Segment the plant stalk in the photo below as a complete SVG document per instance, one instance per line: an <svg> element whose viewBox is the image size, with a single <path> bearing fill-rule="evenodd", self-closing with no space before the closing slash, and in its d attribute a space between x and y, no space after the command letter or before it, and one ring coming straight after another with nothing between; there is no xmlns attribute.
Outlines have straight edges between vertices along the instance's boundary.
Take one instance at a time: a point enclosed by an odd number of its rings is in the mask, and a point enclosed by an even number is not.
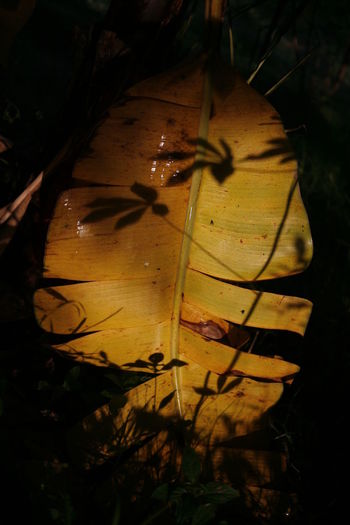
<svg viewBox="0 0 350 525"><path fill-rule="evenodd" d="M174 293L173 313L172 317L170 341L170 350L172 359L179 359L179 327L184 286L194 227L198 199L202 176L202 168L197 168L192 175L192 181L187 209L181 250ZM208 55L204 80L203 85L201 111L200 116L198 138L203 140L207 140L212 103L213 89L212 76L212 70L213 58L219 43L220 30L220 25L224 4L224 0L206 0L206 5L205 9L208 34ZM181 418L183 415L181 377L181 369L175 366L173 375L175 384L176 400L178 411ZM204 150L198 147L194 161L195 165L204 159Z"/></svg>

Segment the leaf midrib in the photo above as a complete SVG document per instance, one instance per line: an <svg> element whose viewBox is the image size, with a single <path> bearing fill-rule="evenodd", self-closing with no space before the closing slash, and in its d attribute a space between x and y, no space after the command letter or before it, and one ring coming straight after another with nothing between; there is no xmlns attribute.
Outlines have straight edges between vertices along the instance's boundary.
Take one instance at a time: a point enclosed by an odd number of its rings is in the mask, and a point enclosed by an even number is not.
<svg viewBox="0 0 350 525"><path fill-rule="evenodd" d="M179 335L181 306L188 262L196 215L197 205L202 176L203 168L196 168L192 175L192 182L190 190L179 260L174 293L173 310L170 335L170 351L171 359L179 359ZM203 91L198 134L198 138L207 140L208 134L212 102L212 95L213 89L210 63L208 62L203 82ZM174 367L173 374L177 407L180 417L183 415L182 396L181 371L181 367ZM197 149L194 161L195 165L204 158L203 148L196 147Z"/></svg>

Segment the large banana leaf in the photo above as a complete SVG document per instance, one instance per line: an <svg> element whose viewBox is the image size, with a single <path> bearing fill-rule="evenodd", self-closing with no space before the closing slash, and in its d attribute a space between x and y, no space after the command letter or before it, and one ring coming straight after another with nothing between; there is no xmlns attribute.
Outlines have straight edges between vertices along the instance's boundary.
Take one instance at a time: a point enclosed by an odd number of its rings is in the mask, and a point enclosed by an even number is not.
<svg viewBox="0 0 350 525"><path fill-rule="evenodd" d="M113 402L86 418L78 431L80 452L85 462L103 460L117 444L123 449L165 428L167 422L179 419L189 421L197 446L212 446L256 431L264 427L269 409L279 401L286 381L290 381L300 369L296 364L280 359L258 355L227 345L226 335L232 325L289 331L303 335L313 306L308 300L260 291L259 281L292 275L305 269L312 256L312 243L308 221L297 182L297 165L277 113L266 100L244 82L238 74L219 66L208 71L204 59L144 81L130 89L122 103L110 110L108 117L95 133L88 155L77 163L73 174L77 185L60 195L49 230L44 265L44 276L80 282L39 289L34 296L35 313L40 327L49 332L74 335L70 341L54 347L77 360L104 366L155 373L155 377L131 390L125 396L124 405L116 410Z"/></svg>

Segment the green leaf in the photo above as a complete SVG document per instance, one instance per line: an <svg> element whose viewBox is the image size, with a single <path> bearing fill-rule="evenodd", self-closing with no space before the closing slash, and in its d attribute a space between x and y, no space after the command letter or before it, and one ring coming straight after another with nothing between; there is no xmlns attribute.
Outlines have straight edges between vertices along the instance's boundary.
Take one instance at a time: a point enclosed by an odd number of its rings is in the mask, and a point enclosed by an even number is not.
<svg viewBox="0 0 350 525"><path fill-rule="evenodd" d="M79 380L80 378L81 367L79 366L73 366L67 373L63 384L63 388L68 391L77 390L81 387Z"/></svg>
<svg viewBox="0 0 350 525"><path fill-rule="evenodd" d="M202 505L198 507L193 516L192 521L192 525L204 525L210 523L215 517L215 513L216 509L215 505L213 505L209 503Z"/></svg>
<svg viewBox="0 0 350 525"><path fill-rule="evenodd" d="M201 471L201 466L199 457L193 449L187 446L184 450L182 462L182 471L185 478L192 483L196 483L198 481Z"/></svg>
<svg viewBox="0 0 350 525"><path fill-rule="evenodd" d="M164 502L168 501L169 489L168 483L164 483L157 487L152 494L151 498Z"/></svg>
<svg viewBox="0 0 350 525"><path fill-rule="evenodd" d="M239 495L239 491L235 489L228 485L217 482L208 482L204 487L204 496L208 502L218 504L222 504L237 498Z"/></svg>
<svg viewBox="0 0 350 525"><path fill-rule="evenodd" d="M177 486L179 487L175 487L171 492L169 499L170 502L175 503L179 503L179 502L183 496L189 492L187 488L184 486Z"/></svg>

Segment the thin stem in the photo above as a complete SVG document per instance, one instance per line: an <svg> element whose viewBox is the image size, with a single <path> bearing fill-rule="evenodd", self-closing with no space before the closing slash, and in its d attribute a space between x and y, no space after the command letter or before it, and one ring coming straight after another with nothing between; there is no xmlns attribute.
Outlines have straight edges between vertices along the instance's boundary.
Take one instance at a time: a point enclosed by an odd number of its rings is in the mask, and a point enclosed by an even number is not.
<svg viewBox="0 0 350 525"><path fill-rule="evenodd" d="M0 209L0 225L7 221L27 198L32 196L34 192L38 190L42 182L43 172L41 172L35 179L14 201L3 208Z"/></svg>
<svg viewBox="0 0 350 525"><path fill-rule="evenodd" d="M255 70L254 70L250 76L247 81L247 84L249 84L253 81L255 77L262 67L267 59L271 55L272 51L271 49L271 52L264 57L263 58L259 63Z"/></svg>
<svg viewBox="0 0 350 525"><path fill-rule="evenodd" d="M178 359L179 335L180 312L184 287L186 273L190 250L196 212L198 198L202 175L202 168L195 170L192 176L192 182L187 210L178 270L174 295L173 312L171 334L171 355L172 359ZM208 134L208 129L212 98L212 83L209 68L204 79L203 95L198 137L202 139L206 139ZM177 401L180 417L183 413L181 398L181 386L180 369L176 366L174 373ZM195 164L204 158L203 150L197 150L195 160Z"/></svg>
<svg viewBox="0 0 350 525"><path fill-rule="evenodd" d="M311 50L309 53L299 60L295 66L289 71L276 83L263 95L268 96L271 94L284 82L302 65L306 62L313 52Z"/></svg>

